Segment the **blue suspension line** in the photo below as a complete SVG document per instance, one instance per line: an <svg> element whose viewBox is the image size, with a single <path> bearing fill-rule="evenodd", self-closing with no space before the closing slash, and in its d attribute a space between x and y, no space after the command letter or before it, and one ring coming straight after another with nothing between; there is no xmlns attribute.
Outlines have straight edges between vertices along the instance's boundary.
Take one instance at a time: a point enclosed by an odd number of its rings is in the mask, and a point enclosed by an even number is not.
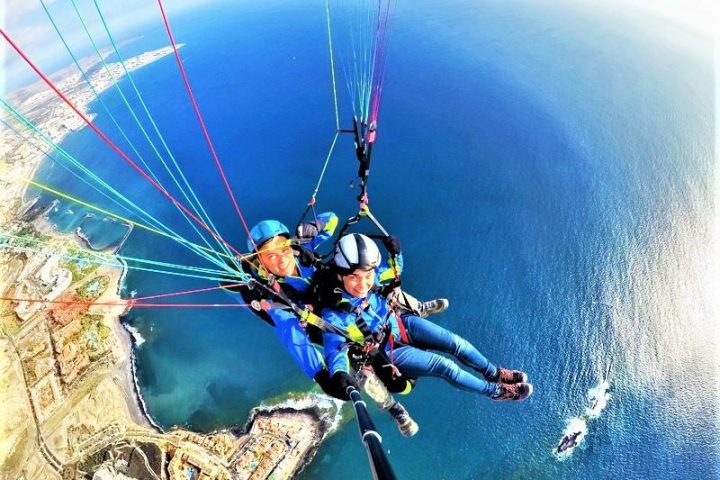
<svg viewBox="0 0 720 480"><path fill-rule="evenodd" d="M81 74L84 80L93 93L95 98L100 104L104 110L124 139L155 181L160 184L159 180L155 175L133 143L129 138L107 106L100 96L77 59L70 48L50 13L46 5L44 0L39 0L46 14L54 29L77 68Z"/></svg>
<svg viewBox="0 0 720 480"><path fill-rule="evenodd" d="M139 89L136 84L132 75L127 69L122 55L121 55L118 47L96 0L92 0L110 41L123 69L135 92L145 113L155 132L183 182L197 204L196 208L183 189L178 183L174 176L163 162L164 165L189 204L193 207L193 211L207 222L208 225L216 232L218 231L195 193L171 151L159 129L144 100ZM230 251L225 244L217 239L215 239L220 247L229 255L234 258ZM237 261L235 265L239 268Z"/></svg>
<svg viewBox="0 0 720 480"><path fill-rule="evenodd" d="M119 94L126 107L153 151L180 190L183 195L193 209L197 212L184 191L180 186L153 142L137 116L124 93L117 82L117 79L107 64L91 34L84 19L77 6L75 0L70 0L75 12L85 32L100 60L106 72L113 81L113 85ZM191 227L202 240L205 245L212 250L210 244L202 232L200 232L194 223L178 205L174 205ZM144 164L150 173L156 178L150 167Z"/></svg>
<svg viewBox="0 0 720 480"><path fill-rule="evenodd" d="M195 253L207 259L207 260L228 271L232 271L230 267L222 260L217 256L211 255L204 251L185 239L163 223L156 219L150 214L116 190L78 161L60 146L56 144L50 139L25 117L1 97L0 100L6 110L12 114L15 118L43 139L49 145L61 154L61 156L67 160L73 165L123 201L134 208L150 223L174 236L174 239L188 248Z"/></svg>
<svg viewBox="0 0 720 480"><path fill-rule="evenodd" d="M179 276L187 278L192 278L208 280L218 282L227 281L227 278L214 277L178 272L168 271L142 267L137 267L126 265L126 268L136 270L173 276ZM8 250L25 250L37 253L42 253L44 250L33 249L28 247L21 247L5 244L0 244L0 248ZM60 255L60 257L66 260L74 260L80 262L88 262L86 257L80 257L69 255ZM118 267L118 262L89 262L100 266Z"/></svg>
<svg viewBox="0 0 720 480"><path fill-rule="evenodd" d="M137 263L189 271L219 276L225 275L227 272L199 267L176 264L117 254L110 254L77 247L74 249L86 255L91 255L102 261L112 262L113 258L128 262L137 262ZM0 245L3 239L15 240L22 243L31 242L36 245L43 245L48 246L49 242L43 241L36 237L28 238L10 234L2 234L0 237ZM18 247L26 247L23 245L12 245Z"/></svg>

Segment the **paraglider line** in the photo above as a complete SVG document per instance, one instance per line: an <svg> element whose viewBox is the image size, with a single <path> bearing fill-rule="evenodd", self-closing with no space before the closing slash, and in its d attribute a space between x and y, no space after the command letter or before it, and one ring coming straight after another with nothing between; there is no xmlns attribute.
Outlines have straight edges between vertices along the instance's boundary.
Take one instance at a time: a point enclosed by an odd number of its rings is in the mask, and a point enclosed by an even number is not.
<svg viewBox="0 0 720 480"><path fill-rule="evenodd" d="M60 146L56 144L19 112L13 107L7 103L4 99L0 98L3 108L10 113L24 126L42 139L46 143L55 150L60 153L61 157L77 168L121 200L134 208L144 217L159 228L161 227L172 235L166 235L172 238L176 238L183 245L195 253L222 268L226 268L226 263L218 260L217 256L222 256L210 248L206 250L216 255L211 255L202 250L206 247L197 246L188 241L116 190L91 171ZM127 211L131 213L129 209L115 200L112 201Z"/></svg>
<svg viewBox="0 0 720 480"><path fill-rule="evenodd" d="M73 202L79 205L99 212L137 227L159 235L167 237L179 242L190 245L198 249L205 250L220 256L224 256L224 254L215 251L203 246L192 243L179 236L174 236L152 227L139 223L116 214L73 197L67 194L61 192L41 183L25 178L24 180L29 184L48 192L56 196Z"/></svg>
<svg viewBox="0 0 720 480"><path fill-rule="evenodd" d="M245 283L239 282L235 282L237 283L228 284L221 286L210 287L197 289L186 290L152 295L132 298L132 302L136 302L140 300L145 300L172 297L186 295L211 291L228 288L237 287L245 285Z"/></svg>
<svg viewBox="0 0 720 480"><path fill-rule="evenodd" d="M115 76L108 67L100 52L77 7L75 0L70 0L85 31L107 72L113 80L114 86L118 91L130 113L162 165L182 194L185 200L195 213L203 219L214 231L218 231L188 181L159 129L136 84L133 76L128 69L97 2L93 0L96 10L121 66L131 85L143 109L145 114L171 161L192 197L192 200L169 167L146 131L118 84ZM207 246L211 247L207 240L187 216L184 217ZM160 183L148 165L144 164L155 180ZM219 247L229 254L230 252L222 243L218 242Z"/></svg>
<svg viewBox="0 0 720 480"><path fill-rule="evenodd" d="M166 275L200 279L205 280L209 280L215 282L223 281L222 276L227 274L224 272L207 272L213 276L199 275L180 272L170 271L144 267L126 265L123 267L131 270L142 271ZM69 255L60 255L63 260L71 260L79 262L86 262L94 265L103 266L107 266L113 268L119 268L118 262L106 262L101 259L89 259L86 257L81 257ZM35 253L48 253L44 250L40 250L18 245L2 244L0 248L12 251L27 251ZM173 268L188 270L193 270L192 267L185 267L177 265ZM119 259L127 262L128 258L118 256ZM135 259L131 260L142 263L143 259ZM156 263L148 260L143 261L147 263Z"/></svg>
<svg viewBox="0 0 720 480"><path fill-rule="evenodd" d="M84 305L89 307L94 306L122 306L136 308L247 308L252 306L249 304L239 304L235 303L229 304L207 303L136 303L131 299L120 302L104 302L82 301L69 301L55 300L33 299L6 297L0 297L0 301L38 303L42 303L60 305Z"/></svg>
<svg viewBox="0 0 720 480"><path fill-rule="evenodd" d="M158 190L161 194L167 198L195 221L215 238L219 240L237 254L241 254L239 251L222 239L203 222L198 218L154 180L116 145L77 108L29 58L12 40L7 34L4 29L0 29L0 33L13 48L23 59L60 98L107 144L127 162L134 169L139 173Z"/></svg>
<svg viewBox="0 0 720 480"><path fill-rule="evenodd" d="M158 0L158 4L162 17L180 72L182 79L204 136L216 165L223 181L225 188L229 195L235 209L248 236L251 237L249 229L237 202L216 152L193 92L179 54L175 40L166 14L161 0Z"/></svg>
<svg viewBox="0 0 720 480"><path fill-rule="evenodd" d="M332 40L331 20L330 11L330 0L326 0L325 4L326 10L326 18L329 49L329 56L331 71L332 89L336 131L340 130L339 113L337 94L333 47Z"/></svg>

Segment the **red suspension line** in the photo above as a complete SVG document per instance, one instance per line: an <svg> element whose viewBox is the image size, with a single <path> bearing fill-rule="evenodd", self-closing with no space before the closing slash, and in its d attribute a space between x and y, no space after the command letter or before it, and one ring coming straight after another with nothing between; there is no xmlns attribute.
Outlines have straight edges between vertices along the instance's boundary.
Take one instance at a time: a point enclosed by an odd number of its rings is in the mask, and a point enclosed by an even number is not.
<svg viewBox="0 0 720 480"><path fill-rule="evenodd" d="M24 299L4 297L0 297L0 300L5 300L21 302L22 301L36 303L72 304L87 305L124 305L129 304L134 307L140 305L150 305L150 303L144 302L146 300L171 297L192 294L244 285L244 283L235 283L222 286L209 287L197 289L187 290L158 294L131 298L118 302L111 302L107 303L99 302L77 300L69 301L52 301L37 299ZM177 304L168 304L171 305L179 305ZM154 305L161 305L159 304L151 304Z"/></svg>
<svg viewBox="0 0 720 480"><path fill-rule="evenodd" d="M132 300L128 300L120 302L102 302L80 301L71 301L32 299L5 297L0 297L0 301L26 302L31 303L43 303L63 305L68 305L103 306L126 306L134 308L202 308L214 307L227 308L246 308L251 306L248 304L239 304L235 303L229 304L207 303L158 303L146 302L136 303Z"/></svg>
<svg viewBox="0 0 720 480"><path fill-rule="evenodd" d="M142 303L140 304L132 304L132 308L247 308L251 306L248 304L222 304L200 303L185 303L181 304L165 303Z"/></svg>
<svg viewBox="0 0 720 480"><path fill-rule="evenodd" d="M223 286L218 286L196 289L165 293L146 296L139 297L135 297L128 300L134 303L143 300L172 297L209 291L245 285L243 283L236 283L232 284L228 284Z"/></svg>
<svg viewBox="0 0 720 480"><path fill-rule="evenodd" d="M161 193L211 235L238 255L242 254L206 225L203 221L198 218L154 180L116 145L97 127L52 83L46 75L42 73L23 51L14 43L3 29L0 29L0 33L13 48L55 93L106 143Z"/></svg>
<svg viewBox="0 0 720 480"><path fill-rule="evenodd" d="M249 238L250 232L244 217L237 202L223 168L218 157L191 87L190 83L179 54L171 28L161 0L157 0L168 37L172 46L182 79L199 123L217 168L220 174L226 190L229 195L235 209Z"/></svg>

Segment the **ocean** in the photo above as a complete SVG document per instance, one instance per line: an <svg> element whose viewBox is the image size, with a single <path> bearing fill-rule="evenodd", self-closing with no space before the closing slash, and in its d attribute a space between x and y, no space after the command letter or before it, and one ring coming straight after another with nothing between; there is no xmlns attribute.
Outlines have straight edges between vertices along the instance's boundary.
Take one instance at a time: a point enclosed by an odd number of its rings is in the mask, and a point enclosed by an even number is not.
<svg viewBox="0 0 720 480"><path fill-rule="evenodd" d="M620 4L532 1L505 3L454 0L441 4L425 1L397 3L392 24L386 79L369 189L372 211L402 241L405 258L404 289L421 298L448 297L452 307L432 320L466 337L495 363L525 369L536 389L526 402L500 404L455 389L437 379L423 379L403 402L421 427L416 438L402 438L387 416L373 412L398 478L441 479L530 478L559 479L720 478L720 428L717 315L709 287L718 281L712 262L716 161L713 150L713 38ZM171 18L183 60L217 150L248 223L274 217L294 226L310 197L335 130L323 2L278 1L245 3L221 2ZM151 416L162 426L184 425L204 432L243 424L253 405L312 385L284 351L271 330L244 309L134 309L126 319L146 340L137 351L138 379ZM168 56L132 74L158 124L224 238L241 250L246 237L220 181L182 86L174 59ZM127 195L186 235L193 233L172 206L86 129L69 136L62 145ZM349 423L327 440L301 478L369 479L367 459L354 424ZM343 218L355 213L357 191L348 187L357 169L351 138L341 137L318 195L318 210L333 210ZM588 420L586 437L567 459L552 454L570 420L584 413L588 391L599 383L611 361L610 400L599 418ZM170 241L136 228L121 248L124 255L202 266L208 265ZM49 216L58 227L72 232L79 224L97 248L113 244L124 232L103 227L83 209L63 202ZM130 271L123 288L126 294L146 295L212 286L209 281ZM126 33L125 58L168 44L160 18ZM48 161L37 177L76 196L116 208ZM142 138L114 91L102 95L138 146ZM186 301L229 303L221 291L191 295ZM97 124L114 138L119 136L98 105ZM350 112L343 103L340 123L349 124Z"/></svg>

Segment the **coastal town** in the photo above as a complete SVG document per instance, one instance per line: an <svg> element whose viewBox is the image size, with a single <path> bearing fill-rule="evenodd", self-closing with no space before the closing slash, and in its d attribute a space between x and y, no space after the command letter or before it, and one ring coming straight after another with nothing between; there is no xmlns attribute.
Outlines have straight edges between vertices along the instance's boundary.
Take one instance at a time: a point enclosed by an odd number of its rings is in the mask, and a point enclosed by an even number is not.
<svg viewBox="0 0 720 480"><path fill-rule="evenodd" d="M226 430L205 435L177 427L163 432L147 415L134 375L132 338L119 320L133 304L119 295L124 265L110 253L93 251L76 236L55 233L41 214L29 215L33 202L26 198L27 180L33 177L50 146L10 115L4 113L3 120L11 127L0 130L0 387L0 478L29 480L62 479L281 479L290 478L310 461L323 439L331 430L339 408L334 402L309 402L302 408L274 405L255 409L241 432ZM70 133L85 127L81 119L48 89L37 84L9 95L7 100L52 142L59 143ZM53 76L58 86L83 113L96 96L83 84L80 74L67 70ZM107 69L91 68L90 82L98 93L112 87L125 72L119 64L109 64ZM173 52L169 46L125 61L129 70L140 68Z"/></svg>

